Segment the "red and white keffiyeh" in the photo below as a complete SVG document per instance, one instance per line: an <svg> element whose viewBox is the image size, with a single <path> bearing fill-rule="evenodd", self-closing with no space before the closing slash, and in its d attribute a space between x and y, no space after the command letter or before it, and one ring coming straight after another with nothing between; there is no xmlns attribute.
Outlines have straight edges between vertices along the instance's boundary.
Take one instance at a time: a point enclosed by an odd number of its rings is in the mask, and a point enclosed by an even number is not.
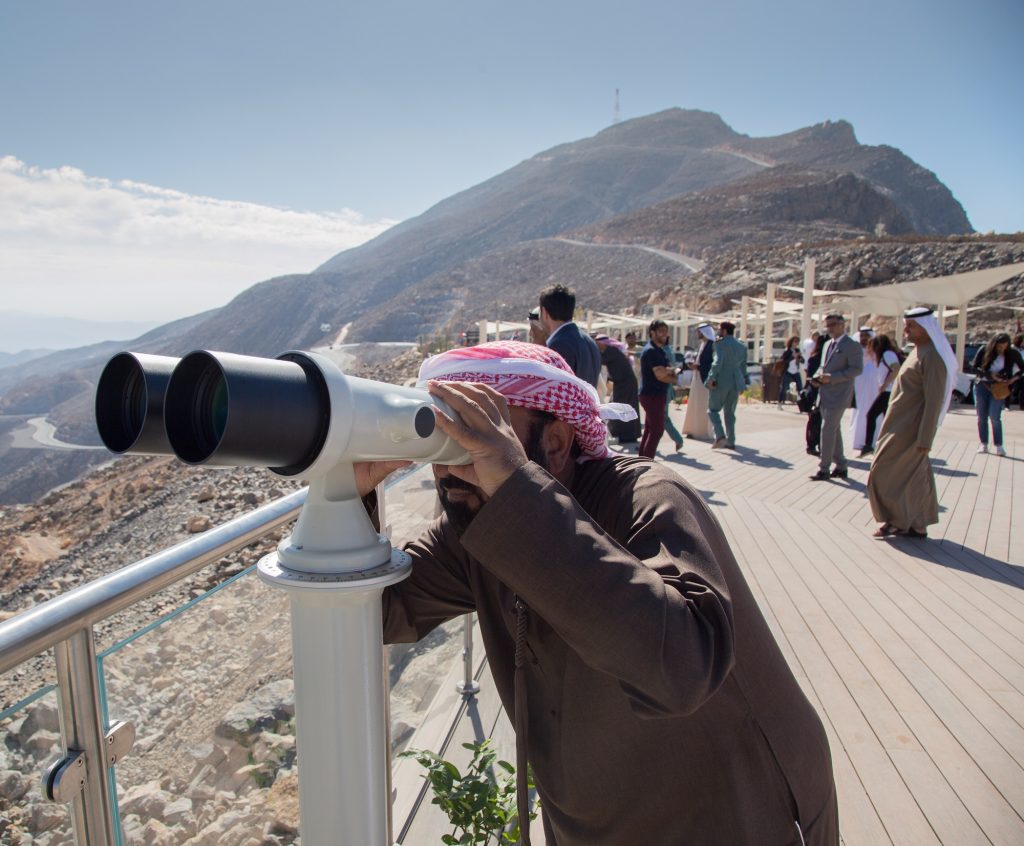
<svg viewBox="0 0 1024 846"><path fill-rule="evenodd" d="M424 360L419 372L418 385L423 388L428 381L456 381L486 384L501 393L511 405L550 413L574 427L576 440L582 451L581 461L605 458L611 455L606 443L607 429L602 421L608 419L631 420L637 415L630 406L620 403L600 404L597 392L592 386L577 377L558 353L544 346L516 341L497 341L470 347L453 349Z"/></svg>

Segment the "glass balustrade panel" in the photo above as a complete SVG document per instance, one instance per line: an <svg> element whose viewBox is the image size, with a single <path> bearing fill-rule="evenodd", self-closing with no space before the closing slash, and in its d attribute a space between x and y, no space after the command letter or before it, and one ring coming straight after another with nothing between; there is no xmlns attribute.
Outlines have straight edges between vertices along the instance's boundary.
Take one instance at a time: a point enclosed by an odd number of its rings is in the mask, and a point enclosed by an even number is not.
<svg viewBox="0 0 1024 846"><path fill-rule="evenodd" d="M26 690L26 664L14 671L0 675L0 842L6 846L53 846L74 842L68 805L48 800L44 794L44 776L50 765L62 757L57 695L51 684L34 690ZM12 696L17 691L17 701Z"/></svg>
<svg viewBox="0 0 1024 846"><path fill-rule="evenodd" d="M213 844L245 841L247 836L273 833L287 843L297 835L297 824L290 808L294 800L294 718L288 602L285 593L264 585L251 567L101 654L100 659L107 724L125 719L135 725L135 746L113 769L122 843Z"/></svg>
<svg viewBox="0 0 1024 846"><path fill-rule="evenodd" d="M418 643L392 645L388 647L392 749L395 753L427 741L414 739L428 713L435 708L444 708L457 700L455 686L461 677L462 625L461 617L437 628ZM431 467L424 465L394 480L386 489L385 518L393 545L399 546L419 536L439 512Z"/></svg>
<svg viewBox="0 0 1024 846"><path fill-rule="evenodd" d="M298 836L298 803L289 605L286 592L267 586L251 567L100 653L107 724L122 720L135 724L136 740L132 751L113 769L122 843L146 842L212 844L270 837L285 845ZM440 693L457 682L461 653L461 621L453 621L420 644L394 646L389 652L393 749L401 748L414 734ZM396 545L420 533L434 515L435 499L429 467L407 473L387 488L385 517Z"/></svg>

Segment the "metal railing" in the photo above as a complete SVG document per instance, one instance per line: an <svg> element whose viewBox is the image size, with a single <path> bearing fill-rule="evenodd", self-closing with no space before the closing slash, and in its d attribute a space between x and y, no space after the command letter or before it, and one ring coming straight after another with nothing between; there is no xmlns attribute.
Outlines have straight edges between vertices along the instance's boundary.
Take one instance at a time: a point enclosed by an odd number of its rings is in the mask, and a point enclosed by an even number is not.
<svg viewBox="0 0 1024 846"><path fill-rule="evenodd" d="M117 843L111 790L106 770L123 752L123 740L115 727L107 731L100 706L100 692L93 625L185 578L218 559L252 543L295 518L308 495L305 488L263 506L222 525L49 600L0 623L0 673L6 672L49 649L54 648L61 733L65 756L50 771L45 790L51 799L69 802L76 844L92 846L113 846Z"/></svg>
<svg viewBox="0 0 1024 846"><path fill-rule="evenodd" d="M102 681L95 648L94 625L178 582L223 557L258 540L295 518L306 501L307 489L302 489L265 505L188 540L154 554L0 622L0 674L10 670L52 648L54 652L63 757L51 768L43 788L49 799L68 803L75 839L78 844L113 846L118 843L116 801L107 770L123 756L134 739L134 728L119 723L107 728L101 702ZM457 685L457 691L468 699L480 690L474 675L472 628L473 614L464 616L463 678ZM384 517L383 489L379 490L380 517Z"/></svg>

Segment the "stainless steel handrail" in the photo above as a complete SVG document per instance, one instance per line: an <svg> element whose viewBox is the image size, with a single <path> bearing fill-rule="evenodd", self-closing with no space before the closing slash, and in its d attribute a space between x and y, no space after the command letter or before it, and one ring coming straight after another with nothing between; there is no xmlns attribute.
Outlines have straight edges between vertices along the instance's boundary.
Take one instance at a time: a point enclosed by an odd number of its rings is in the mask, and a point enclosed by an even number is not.
<svg viewBox="0 0 1024 846"><path fill-rule="evenodd" d="M190 539L129 565L36 606L0 623L0 673L5 672L65 640L76 632L110 616L188 576L221 557L250 543L296 517L306 498L307 490L303 488Z"/></svg>

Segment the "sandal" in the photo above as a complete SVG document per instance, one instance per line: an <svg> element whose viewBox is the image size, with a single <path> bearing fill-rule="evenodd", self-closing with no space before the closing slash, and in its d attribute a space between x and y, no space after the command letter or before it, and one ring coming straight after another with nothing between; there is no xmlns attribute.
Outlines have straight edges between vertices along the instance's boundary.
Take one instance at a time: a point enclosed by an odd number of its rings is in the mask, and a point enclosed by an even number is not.
<svg viewBox="0 0 1024 846"><path fill-rule="evenodd" d="M896 535L901 531L890 523L885 523L873 533L873 537L881 539Z"/></svg>

